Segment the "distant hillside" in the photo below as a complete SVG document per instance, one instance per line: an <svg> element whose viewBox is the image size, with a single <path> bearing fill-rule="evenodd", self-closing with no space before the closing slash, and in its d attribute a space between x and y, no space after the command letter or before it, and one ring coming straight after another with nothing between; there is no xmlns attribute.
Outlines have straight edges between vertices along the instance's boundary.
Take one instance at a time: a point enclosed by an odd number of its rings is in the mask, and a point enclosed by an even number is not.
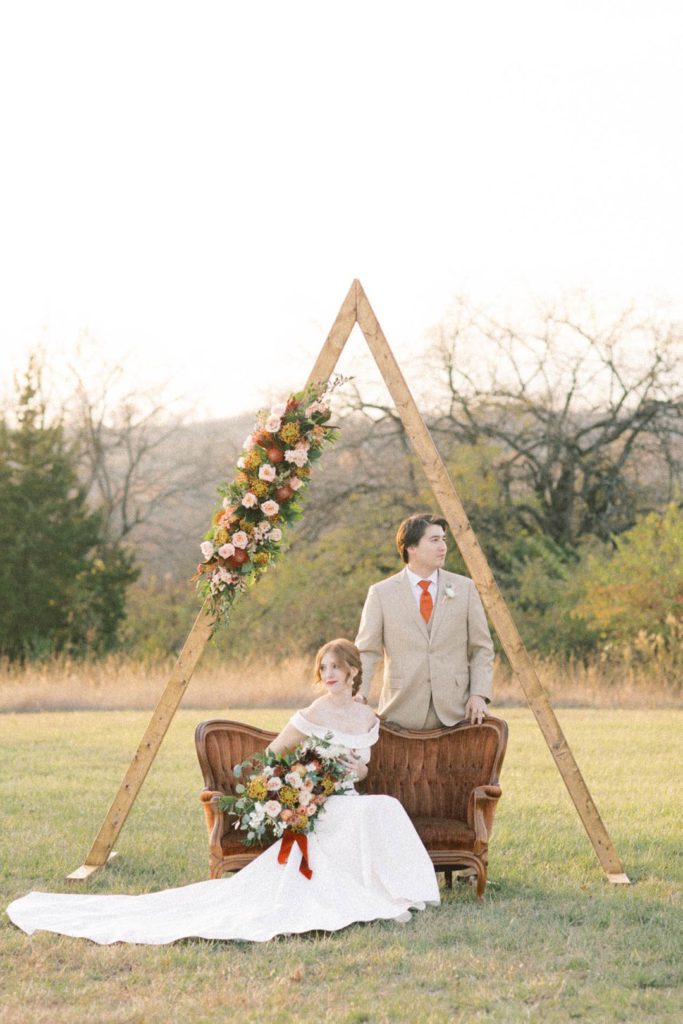
<svg viewBox="0 0 683 1024"><path fill-rule="evenodd" d="M244 414L236 417L178 426L177 431L155 451L153 472L156 479L160 469L166 469L169 476L179 477L180 486L176 493L155 510L150 522L137 526L127 539L133 546L144 576L153 575L161 578L169 575L173 578L184 579L191 575L199 558L199 544L209 525L211 511L218 499L216 488L222 481L232 478L242 443L255 422L253 414Z"/></svg>

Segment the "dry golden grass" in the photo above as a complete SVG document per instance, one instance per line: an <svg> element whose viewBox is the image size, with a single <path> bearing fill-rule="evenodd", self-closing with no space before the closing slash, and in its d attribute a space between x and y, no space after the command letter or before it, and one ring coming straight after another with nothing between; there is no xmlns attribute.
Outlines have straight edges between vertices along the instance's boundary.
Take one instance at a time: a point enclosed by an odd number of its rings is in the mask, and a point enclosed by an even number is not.
<svg viewBox="0 0 683 1024"><path fill-rule="evenodd" d="M145 709L154 707L171 672L173 660L146 661L117 656L96 661L77 661L62 659L22 666L0 663L0 712ZM300 707L311 699L312 657L290 657L277 661L256 656L248 660L230 663L210 649L195 673L183 701L183 706L196 708L235 707ZM537 659L537 666L541 680L555 704L562 706L577 706L635 708L680 706L681 687L667 674L630 665L620 670L599 665ZM496 664L494 683L496 705L501 706L525 705L525 699L520 686L500 659ZM379 690L379 681L375 678L370 698L375 703Z"/></svg>

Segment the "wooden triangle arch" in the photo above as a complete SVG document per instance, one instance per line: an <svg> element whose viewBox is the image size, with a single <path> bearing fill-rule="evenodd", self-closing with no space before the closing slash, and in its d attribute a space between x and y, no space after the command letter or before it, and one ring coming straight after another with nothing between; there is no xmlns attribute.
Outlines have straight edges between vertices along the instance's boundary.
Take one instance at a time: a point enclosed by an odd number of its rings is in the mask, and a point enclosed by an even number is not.
<svg viewBox="0 0 683 1024"><path fill-rule="evenodd" d="M532 710L602 866L610 882L628 884L629 880L558 722L552 707L442 461L359 281L354 280L308 379L308 383L326 380L333 372L354 325L358 323L385 382L438 503L457 543L464 560ZM198 615L143 737L84 864L67 877L74 880L84 880L114 856L113 847L161 744L211 633L216 618L203 609Z"/></svg>

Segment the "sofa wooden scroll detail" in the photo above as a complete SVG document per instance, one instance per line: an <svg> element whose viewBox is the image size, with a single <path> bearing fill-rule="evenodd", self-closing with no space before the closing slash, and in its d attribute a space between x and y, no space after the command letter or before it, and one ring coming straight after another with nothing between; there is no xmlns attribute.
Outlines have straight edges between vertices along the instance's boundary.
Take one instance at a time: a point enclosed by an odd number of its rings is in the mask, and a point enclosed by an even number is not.
<svg viewBox="0 0 683 1024"><path fill-rule="evenodd" d="M404 730L382 723L379 742L374 746L367 779L359 788L368 793L387 794L397 798L407 811L430 856L436 871L444 871L447 885L451 884L453 869L471 869L476 875L478 898L483 896L486 883L489 840L492 832L495 809L500 796L499 775L507 744L507 723L489 716L479 727L462 722L453 727L422 732ZM199 723L195 735L196 749L206 787L200 795L209 835L209 869L211 879L244 867L262 851L260 847L245 848L229 817L216 806L221 795L234 792L233 766L267 745L277 734L235 721L215 719Z"/></svg>

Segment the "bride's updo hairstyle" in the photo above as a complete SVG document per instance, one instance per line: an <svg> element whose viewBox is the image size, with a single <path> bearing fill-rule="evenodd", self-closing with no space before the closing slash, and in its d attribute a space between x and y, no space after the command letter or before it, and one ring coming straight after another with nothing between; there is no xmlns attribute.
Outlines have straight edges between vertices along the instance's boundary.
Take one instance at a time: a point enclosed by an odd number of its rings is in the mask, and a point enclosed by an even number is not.
<svg viewBox="0 0 683 1024"><path fill-rule="evenodd" d="M326 654L332 654L343 665L350 670L358 669L352 684L352 690L353 696L357 693L362 683L362 668L360 654L356 646L350 641L344 638L338 638L327 643L318 650L315 660L315 683L322 683L321 670L321 663Z"/></svg>

